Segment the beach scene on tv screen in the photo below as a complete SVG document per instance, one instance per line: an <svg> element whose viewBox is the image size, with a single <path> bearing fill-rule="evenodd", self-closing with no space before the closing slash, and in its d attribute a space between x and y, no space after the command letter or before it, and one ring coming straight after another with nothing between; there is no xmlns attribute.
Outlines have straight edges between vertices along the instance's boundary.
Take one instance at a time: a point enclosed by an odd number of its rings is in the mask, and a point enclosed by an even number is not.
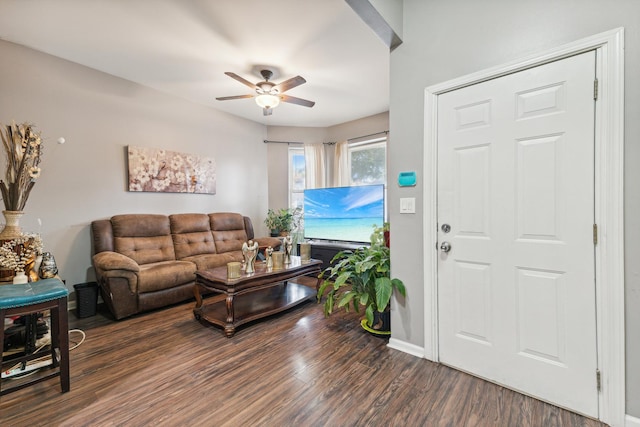
<svg viewBox="0 0 640 427"><path fill-rule="evenodd" d="M382 226L384 219L384 189L382 185L373 186L359 186L315 189L305 190L304 195L304 237L310 239L315 239L360 242L369 242L374 226L378 227Z"/></svg>

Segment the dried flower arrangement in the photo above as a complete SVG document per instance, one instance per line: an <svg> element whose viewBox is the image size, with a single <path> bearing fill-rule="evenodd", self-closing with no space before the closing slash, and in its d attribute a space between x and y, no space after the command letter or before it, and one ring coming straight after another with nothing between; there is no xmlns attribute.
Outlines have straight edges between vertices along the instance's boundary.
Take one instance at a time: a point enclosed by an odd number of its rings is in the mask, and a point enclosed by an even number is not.
<svg viewBox="0 0 640 427"><path fill-rule="evenodd" d="M41 171L39 166L41 159L43 146L39 132L35 132L32 124L24 123L19 125L13 122L12 124L4 126L4 130L0 128L0 133L6 157L6 166L5 179L0 181L0 189L6 211L23 211L30 193Z"/></svg>
<svg viewBox="0 0 640 427"><path fill-rule="evenodd" d="M22 235L18 238L6 241L0 247L0 267L17 272L25 270L25 266L34 261L36 257L42 254L43 246L42 240L39 234L31 234L27 233Z"/></svg>

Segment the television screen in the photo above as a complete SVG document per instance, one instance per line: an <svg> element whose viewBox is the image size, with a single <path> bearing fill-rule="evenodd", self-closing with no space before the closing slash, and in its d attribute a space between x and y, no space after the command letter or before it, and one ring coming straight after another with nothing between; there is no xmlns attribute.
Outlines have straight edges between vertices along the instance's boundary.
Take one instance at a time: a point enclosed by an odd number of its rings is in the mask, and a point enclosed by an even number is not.
<svg viewBox="0 0 640 427"><path fill-rule="evenodd" d="M384 221L384 185L368 185L361 186L322 188L304 190L304 239L312 239L369 243L374 226L381 227Z"/></svg>

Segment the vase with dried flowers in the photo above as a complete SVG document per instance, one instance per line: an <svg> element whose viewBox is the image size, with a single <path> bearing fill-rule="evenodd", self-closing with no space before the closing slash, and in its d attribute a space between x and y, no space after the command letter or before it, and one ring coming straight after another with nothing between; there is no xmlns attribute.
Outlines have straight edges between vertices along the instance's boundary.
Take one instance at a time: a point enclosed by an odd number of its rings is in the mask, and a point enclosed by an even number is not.
<svg viewBox="0 0 640 427"><path fill-rule="evenodd" d="M27 123L18 124L13 123L0 128L0 135L5 152L6 164L5 179L0 179L0 189L5 209L3 213L6 223L4 228L0 234L0 240L4 241L18 238L22 235L19 221L30 193L41 172L39 165L41 160L43 146L40 134L34 130L34 125Z"/></svg>
<svg viewBox="0 0 640 427"><path fill-rule="evenodd" d="M4 270L9 270L16 276L20 275L28 278L33 281L34 279L32 272L37 257L42 254L43 246L41 237L37 234L33 234L25 233L14 239L4 241L0 247L0 267ZM35 280L38 280L36 275Z"/></svg>

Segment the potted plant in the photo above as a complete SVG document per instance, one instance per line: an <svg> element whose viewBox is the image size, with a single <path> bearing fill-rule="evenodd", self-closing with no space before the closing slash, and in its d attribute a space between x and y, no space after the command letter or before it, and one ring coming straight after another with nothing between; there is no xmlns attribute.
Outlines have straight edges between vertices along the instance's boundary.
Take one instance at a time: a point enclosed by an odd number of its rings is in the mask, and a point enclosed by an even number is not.
<svg viewBox="0 0 640 427"><path fill-rule="evenodd" d="M270 209L268 211L267 216L264 222L271 232L272 237L288 235L293 230L297 228L299 224L302 209L298 207L294 209L282 208L278 210Z"/></svg>
<svg viewBox="0 0 640 427"><path fill-rule="evenodd" d="M336 308L344 308L347 312L352 307L358 313L363 306L365 316L361 323L364 329L378 335L390 335L389 316L389 303L394 290L398 291L402 296L406 296L406 290L402 280L390 277L390 250L384 243L384 227L376 227L371 237L371 245L339 252L332 259L333 266L325 269L321 275L324 279L318 291L317 297L319 302L327 289L329 289L324 305L325 316L329 316Z"/></svg>
<svg viewBox="0 0 640 427"><path fill-rule="evenodd" d="M382 244L388 248L390 247L389 240L390 230L390 226L389 222L384 222L381 227L374 226L374 230L371 236L371 243L373 244L375 243Z"/></svg>

